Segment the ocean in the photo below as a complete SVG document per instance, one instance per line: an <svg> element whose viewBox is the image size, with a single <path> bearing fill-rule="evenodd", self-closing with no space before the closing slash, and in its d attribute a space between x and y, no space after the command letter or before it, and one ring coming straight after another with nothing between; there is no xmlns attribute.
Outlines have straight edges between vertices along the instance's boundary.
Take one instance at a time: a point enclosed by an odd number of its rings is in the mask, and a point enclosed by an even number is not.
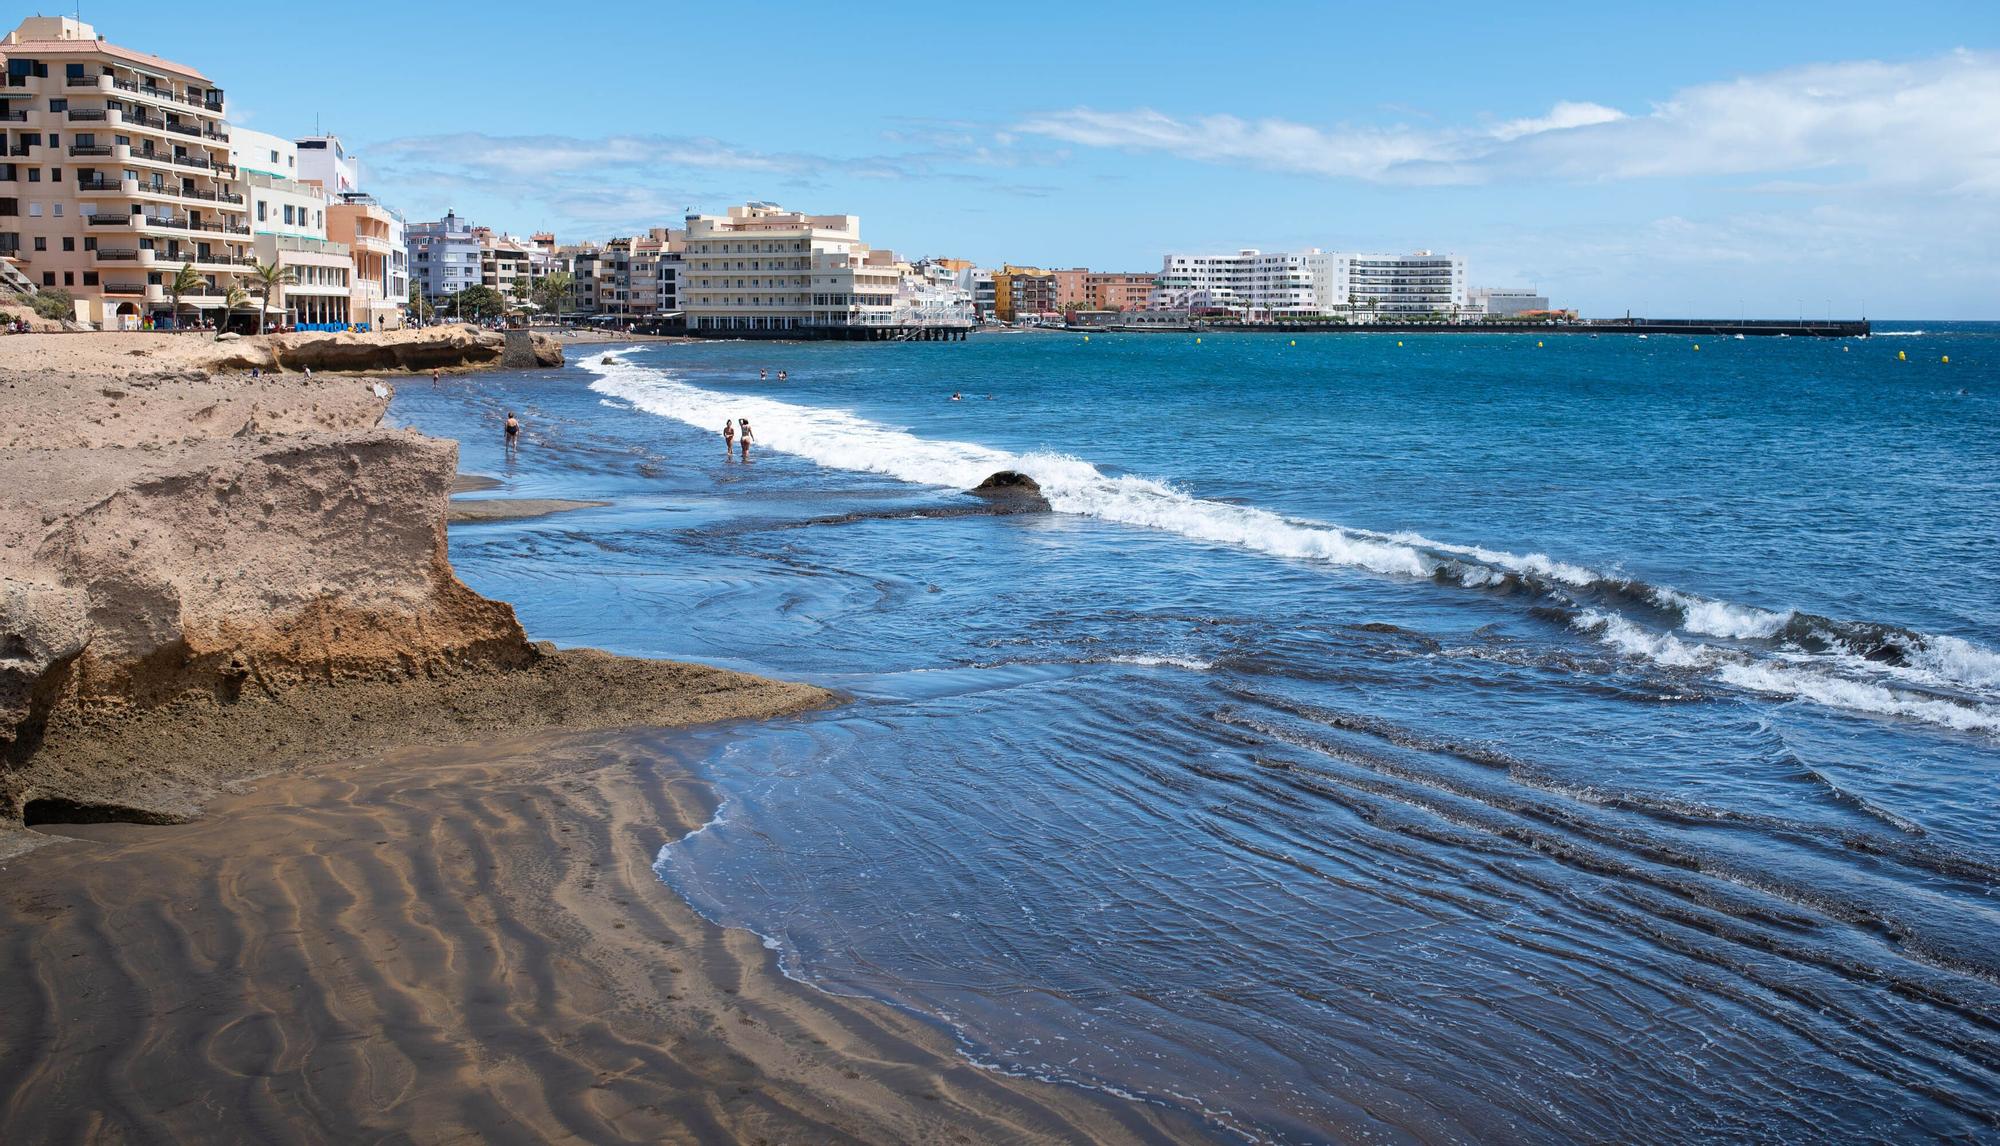
<svg viewBox="0 0 2000 1146"><path fill-rule="evenodd" d="M450 557L470 586L513 603L532 637L632 654L690 659L826 685L851 702L798 720L697 731L670 748L724 797L716 821L660 852L659 877L712 920L763 934L789 974L829 991L879 998L943 1025L978 1064L1195 1110L1224 1141L1883 1140L2000 1135L2000 324L1906 324L1850 340L1550 336L989 334L959 344L711 343L572 349L564 370L403 384L391 417L465 442L462 468L502 478L504 495L601 499L611 505L529 521L453 527ZM935 514L988 474L1008 468L1036 478L1053 512L1005 516ZM723 455L724 419L749 418L757 441L748 464ZM518 456L503 456L498 425L508 409L527 424Z"/></svg>

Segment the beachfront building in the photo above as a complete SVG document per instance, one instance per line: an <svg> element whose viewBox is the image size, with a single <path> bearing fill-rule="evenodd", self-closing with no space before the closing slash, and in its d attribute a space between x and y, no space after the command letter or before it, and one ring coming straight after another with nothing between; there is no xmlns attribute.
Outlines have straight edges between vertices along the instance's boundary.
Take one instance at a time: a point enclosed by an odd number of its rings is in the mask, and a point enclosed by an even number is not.
<svg viewBox="0 0 2000 1146"><path fill-rule="evenodd" d="M330 241L327 234L328 194L317 184L297 180L298 156L294 141L240 127L231 130L230 152L237 171L236 185L248 208L255 258L264 265L283 265L290 280L272 289L266 302L268 321L303 329L344 329L349 322L352 261L347 244ZM253 295L262 294L261 284L247 283Z"/></svg>
<svg viewBox="0 0 2000 1146"><path fill-rule="evenodd" d="M1325 314L1339 304L1339 292L1333 289L1344 277L1344 258L1313 249L1303 252L1268 252L1246 247L1232 254L1206 255L1172 254L1166 255L1149 305L1161 309L1185 309L1197 314L1226 315L1251 322Z"/></svg>
<svg viewBox="0 0 2000 1146"><path fill-rule="evenodd" d="M1456 317L1468 307L1464 260L1423 250L1405 255L1373 254L1351 254L1342 256L1346 265L1345 284L1348 308L1355 317L1409 317L1435 315Z"/></svg>
<svg viewBox="0 0 2000 1146"><path fill-rule="evenodd" d="M74 298L75 318L102 328L135 328L150 320L167 321L173 308L168 283L184 263L193 266L201 285L180 298L181 317L224 321L227 288L245 279L253 252L243 196L235 184L223 89L192 67L108 43L89 24L69 17L27 17L0 42L7 75L0 93L0 252L32 286L67 290Z"/></svg>
<svg viewBox="0 0 2000 1146"><path fill-rule="evenodd" d="M1167 254L1152 299L1154 308L1185 309L1196 315L1225 315L1242 321L1257 322L1341 316L1352 321L1437 315L1455 317L1468 309L1463 260L1422 251L1404 255L1328 252L1315 248L1302 252L1268 252L1247 248L1225 255Z"/></svg>
<svg viewBox="0 0 2000 1146"><path fill-rule="evenodd" d="M976 320L981 322L996 321L996 289L993 270L972 266L967 266L955 272L956 285L967 292L971 300Z"/></svg>
<svg viewBox="0 0 2000 1146"><path fill-rule="evenodd" d="M480 284L494 290L511 302L525 301L530 284L529 245L527 241L504 233L498 233L487 227L473 227L472 232L480 247Z"/></svg>
<svg viewBox="0 0 2000 1146"><path fill-rule="evenodd" d="M690 330L785 330L822 327L884 327L893 325L902 274L892 252L874 250L861 241L859 218L852 215L806 215L769 203L757 202L729 208L726 215L689 214L678 299Z"/></svg>
<svg viewBox="0 0 2000 1146"><path fill-rule="evenodd" d="M899 327L969 327L977 320L971 292L959 284L956 260L922 260L915 264L903 264L890 324Z"/></svg>
<svg viewBox="0 0 2000 1146"><path fill-rule="evenodd" d="M1472 314L1498 318L1513 317L1529 314L1545 314L1551 309L1548 297L1532 290L1507 288L1474 288L1468 292L1468 308Z"/></svg>
<svg viewBox="0 0 2000 1146"><path fill-rule="evenodd" d="M1056 321L1061 313L1058 303L1058 280L1055 273L1041 268L1004 263L1002 269L993 274L994 292L994 316L1002 322L1036 321Z"/></svg>
<svg viewBox="0 0 2000 1146"><path fill-rule="evenodd" d="M351 191L339 195L327 206L327 239L348 246L353 266L350 282L349 314L352 321L378 330L402 327L409 297L405 227L402 217L363 192Z"/></svg>
<svg viewBox="0 0 2000 1146"><path fill-rule="evenodd" d="M1086 277L1088 308L1100 311L1129 312L1149 309L1159 276L1154 273L1113 273L1093 272Z"/></svg>
<svg viewBox="0 0 2000 1146"><path fill-rule="evenodd" d="M449 210L441 220L406 224L405 233L410 277L427 300L438 303L470 287L481 285L482 275L480 242L467 221Z"/></svg>

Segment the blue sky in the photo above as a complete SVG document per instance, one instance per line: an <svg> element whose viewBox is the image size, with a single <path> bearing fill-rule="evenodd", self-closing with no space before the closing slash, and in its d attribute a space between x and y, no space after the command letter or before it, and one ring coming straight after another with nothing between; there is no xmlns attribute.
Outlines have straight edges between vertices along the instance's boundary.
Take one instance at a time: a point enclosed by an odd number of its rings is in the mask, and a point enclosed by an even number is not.
<svg viewBox="0 0 2000 1146"><path fill-rule="evenodd" d="M221 6L212 19L158 22L141 3L89 3L82 14L112 41L192 63L225 84L234 117L260 130L303 135L318 121L363 155L368 187L414 220L454 209L494 227L596 239L757 197L816 212L859 213L867 239L905 254L1153 271L1164 252L1299 248L1450 251L1466 257L1473 285L1536 286L1588 313L2000 318L2000 4L1995 3L1570 5L1102 4L1037 9L969 4L670 6L637 3L381 5L303 9L311 30L278 26L283 8Z"/></svg>

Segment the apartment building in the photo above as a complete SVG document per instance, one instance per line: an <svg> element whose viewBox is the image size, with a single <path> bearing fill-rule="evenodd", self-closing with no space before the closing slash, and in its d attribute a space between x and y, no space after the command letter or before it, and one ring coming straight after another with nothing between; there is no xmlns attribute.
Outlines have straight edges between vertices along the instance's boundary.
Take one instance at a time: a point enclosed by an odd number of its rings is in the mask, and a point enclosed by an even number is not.
<svg viewBox="0 0 2000 1146"><path fill-rule="evenodd" d="M1227 314L1252 322L1324 316L1346 316L1354 320L1436 314L1456 315L1468 307L1463 260L1426 251L1399 255L1328 252L1315 248L1302 252L1268 252L1247 248L1225 255L1166 255L1151 302L1160 309L1185 309L1196 314Z"/></svg>
<svg viewBox="0 0 2000 1146"><path fill-rule="evenodd" d="M1051 319L1061 314L1057 272L1031 267L1004 263L1002 269L993 274L994 298L994 316L1005 323L1033 319Z"/></svg>
<svg viewBox="0 0 2000 1146"><path fill-rule="evenodd" d="M436 302L482 283L481 246L469 223L449 210L441 220L406 224L405 235L410 277L426 299Z"/></svg>
<svg viewBox="0 0 2000 1146"><path fill-rule="evenodd" d="M1405 255L1375 254L1352 254L1345 256L1347 305L1355 315L1403 317L1436 314L1455 315L1468 308L1464 260L1423 250Z"/></svg>
<svg viewBox="0 0 2000 1146"><path fill-rule="evenodd" d="M202 282L181 298L181 318L227 322L227 288L246 279L254 251L244 197L237 186L223 89L191 67L99 40L93 25L67 17L26 18L0 41L6 64L5 86L0 88L0 127L6 154L0 157L0 253L34 286L67 289L75 298L75 318L105 328L135 328L148 321L173 321L168 283L183 264L191 264Z"/></svg>
<svg viewBox="0 0 2000 1146"><path fill-rule="evenodd" d="M1149 310L1159 275L1152 273L1114 273L1094 272L1086 276L1087 308L1102 311L1125 312Z"/></svg>
<svg viewBox="0 0 2000 1146"><path fill-rule="evenodd" d="M327 239L347 245L353 263L349 308L352 321L376 329L394 329L403 325L410 289L407 262L405 225L402 217L363 192L351 191L340 194L326 209Z"/></svg>
<svg viewBox="0 0 2000 1146"><path fill-rule="evenodd" d="M903 266L890 324L899 327L969 327L976 319L972 293L959 283L959 261L933 259Z"/></svg>
<svg viewBox="0 0 2000 1146"><path fill-rule="evenodd" d="M480 247L480 284L495 290L508 300L523 299L531 284L529 252L530 246L527 241L484 227L473 227L472 232Z"/></svg>
<svg viewBox="0 0 2000 1146"><path fill-rule="evenodd" d="M891 326L902 274L892 252L874 250L861 241L859 218L852 215L806 215L769 203L757 202L731 207L724 216L689 214L678 300L691 330L785 330L816 327Z"/></svg>
<svg viewBox="0 0 2000 1146"><path fill-rule="evenodd" d="M329 240L327 230L328 194L317 184L296 179L299 165L296 144L292 140L236 126L231 132L230 153L237 170L237 186L247 201L254 253L261 263L284 265L291 280L274 290L266 301L271 321L303 329L344 329L350 322L350 296L353 265L347 244Z"/></svg>

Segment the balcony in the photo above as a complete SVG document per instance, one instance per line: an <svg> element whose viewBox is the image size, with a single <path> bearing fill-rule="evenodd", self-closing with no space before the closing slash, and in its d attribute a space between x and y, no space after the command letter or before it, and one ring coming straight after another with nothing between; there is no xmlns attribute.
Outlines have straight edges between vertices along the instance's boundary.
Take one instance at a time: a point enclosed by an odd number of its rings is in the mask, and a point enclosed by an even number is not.
<svg viewBox="0 0 2000 1146"><path fill-rule="evenodd" d="M73 157L86 156L108 157L113 154L112 144L91 144L77 145L73 144L68 149L68 154Z"/></svg>
<svg viewBox="0 0 2000 1146"><path fill-rule="evenodd" d="M65 87L74 88L87 87L96 88L100 86L100 76L83 75L85 76L67 76Z"/></svg>
<svg viewBox="0 0 2000 1146"><path fill-rule="evenodd" d="M109 193L128 194L133 193L124 183L118 180L94 179L79 178L76 189L79 194Z"/></svg>
<svg viewBox="0 0 2000 1146"><path fill-rule="evenodd" d="M146 289L145 284L141 283L112 282L103 284L101 290L106 295L131 296L144 296Z"/></svg>
<svg viewBox="0 0 2000 1146"><path fill-rule="evenodd" d="M87 226L94 227L106 227L115 226L128 229L137 225L136 221L141 217L125 214L100 213L84 215Z"/></svg>
<svg viewBox="0 0 2000 1146"><path fill-rule="evenodd" d="M21 122L25 123L27 119L27 112L23 110L21 111L0 111L0 122Z"/></svg>
<svg viewBox="0 0 2000 1146"><path fill-rule="evenodd" d="M141 251L137 249L99 248L94 253L98 262L141 262ZM152 252L143 252L149 254Z"/></svg>
<svg viewBox="0 0 2000 1146"><path fill-rule="evenodd" d="M67 112L67 119L71 122L91 122L106 121L108 117L108 111L104 109L70 108Z"/></svg>

